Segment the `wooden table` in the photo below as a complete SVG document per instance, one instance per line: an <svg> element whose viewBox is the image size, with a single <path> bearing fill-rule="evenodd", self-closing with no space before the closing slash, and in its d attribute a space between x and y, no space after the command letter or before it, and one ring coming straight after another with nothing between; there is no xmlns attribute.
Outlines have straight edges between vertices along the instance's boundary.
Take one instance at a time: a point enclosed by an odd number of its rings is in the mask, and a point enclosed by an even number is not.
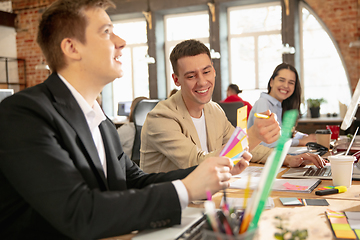
<svg viewBox="0 0 360 240"><path fill-rule="evenodd" d="M319 188L332 185L332 180L323 180L315 190L310 193L300 193L276 191L272 191L270 195L274 199L275 208L269 210L265 210L262 214L258 225L259 227L258 235L253 240L263 240L274 239L274 234L279 231L276 227L277 221L274 216L279 216L286 220L288 229L295 230L307 229L309 235L308 239L313 240L334 239L330 226L325 216L325 211L329 209L336 211L360 211L360 181L352 181L352 185L347 192L343 193L321 196L316 195L315 191ZM300 206L296 207L292 206L283 206L279 199L281 197L293 197L311 199L311 198L322 199L320 198L327 199L329 206ZM240 198L244 198L244 190L238 189L227 189L227 197ZM219 207L223 194L221 191L213 195L213 199L217 207ZM287 171L287 169L277 174L279 179L283 173ZM253 166L264 166L262 165L250 164ZM199 206L202 204L196 204ZM194 207L195 205L190 205Z"/></svg>
<svg viewBox="0 0 360 240"><path fill-rule="evenodd" d="M347 192L343 193L321 196L315 195L315 192L318 188L332 185L332 180L323 180L319 186L315 190L310 193L298 193L290 192L272 191L270 196L274 199L275 208L269 210L265 210L262 214L259 223L259 230L257 235L253 240L265 240L274 239L274 234L279 231L276 227L277 219L276 221L275 216L280 216L284 219L286 219L287 228L293 230L300 229L298 230L307 229L309 235L308 240L320 240L334 239L330 226L325 216L325 211L329 209L337 211L360 211L360 181L353 181L351 186ZM283 206L279 199L281 197L314 198L326 198L330 206L301 206L297 207L289 206ZM244 190L240 189L227 189L227 197L240 198L244 198ZM218 208L224 193L221 191L213 194L213 200ZM105 240L130 240L136 233L135 231L134 233L112 238L108 238ZM196 201L188 205L191 207L203 207L203 201ZM277 178L281 178L281 176L287 169L278 174ZM260 164L251 164L251 166L265 166Z"/></svg>

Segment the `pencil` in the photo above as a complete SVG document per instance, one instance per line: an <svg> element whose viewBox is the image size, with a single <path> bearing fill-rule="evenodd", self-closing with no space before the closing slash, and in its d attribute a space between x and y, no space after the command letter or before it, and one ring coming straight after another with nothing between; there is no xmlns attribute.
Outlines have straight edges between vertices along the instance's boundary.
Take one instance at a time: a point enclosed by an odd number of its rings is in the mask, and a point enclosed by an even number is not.
<svg viewBox="0 0 360 240"><path fill-rule="evenodd" d="M259 113L255 113L254 116L257 118L267 119L271 117L270 116Z"/></svg>

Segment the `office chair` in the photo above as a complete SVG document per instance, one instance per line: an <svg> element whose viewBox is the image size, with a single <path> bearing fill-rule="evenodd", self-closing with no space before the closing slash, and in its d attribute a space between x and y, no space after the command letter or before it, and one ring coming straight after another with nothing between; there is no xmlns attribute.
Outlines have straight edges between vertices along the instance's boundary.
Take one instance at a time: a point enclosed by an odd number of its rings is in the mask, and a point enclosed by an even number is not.
<svg viewBox="0 0 360 240"><path fill-rule="evenodd" d="M144 123L147 115L156 105L159 101L158 99L144 99L137 103L137 104L134 109L133 117L135 128L135 135L134 142L132 150L132 159L135 163L139 165L140 159L141 134L141 130Z"/></svg>
<svg viewBox="0 0 360 240"><path fill-rule="evenodd" d="M235 128L237 125L237 109L242 107L245 105L241 102L229 102L225 103L219 102L218 104L221 106L225 113L228 119Z"/></svg>

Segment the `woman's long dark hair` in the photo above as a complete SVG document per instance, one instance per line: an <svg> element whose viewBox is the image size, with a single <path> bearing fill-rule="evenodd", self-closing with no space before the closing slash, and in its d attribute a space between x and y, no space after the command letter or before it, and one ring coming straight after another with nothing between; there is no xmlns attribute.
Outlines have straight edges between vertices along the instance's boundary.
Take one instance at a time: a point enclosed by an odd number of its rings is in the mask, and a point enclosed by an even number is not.
<svg viewBox="0 0 360 240"><path fill-rule="evenodd" d="M301 92L301 87L297 71L292 65L285 63L280 63L275 69L268 83L268 94L270 94L271 88L270 84L271 80L275 78L278 74L279 71L283 69L288 69L295 73L295 78L296 76L295 82L295 86L293 94L282 102L282 116L287 110L296 109L297 109L300 115Z"/></svg>

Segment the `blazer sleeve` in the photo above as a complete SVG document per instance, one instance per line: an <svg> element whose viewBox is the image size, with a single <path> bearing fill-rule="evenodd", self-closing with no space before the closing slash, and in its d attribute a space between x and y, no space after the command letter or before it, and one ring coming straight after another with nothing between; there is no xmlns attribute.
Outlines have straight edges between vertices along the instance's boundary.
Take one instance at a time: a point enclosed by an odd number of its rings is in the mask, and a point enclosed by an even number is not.
<svg viewBox="0 0 360 240"><path fill-rule="evenodd" d="M197 165L204 161L206 158L219 155L224 138L228 137L231 133L230 129L215 140L219 142L219 148L209 153L207 153L195 144L196 141L191 134L192 129L196 131L195 127L193 126L192 122L187 122L187 119L183 119L169 111L162 109L155 111L151 111L147 116L141 135L142 142L141 151L143 153L141 161L158 161L159 158L165 158L172 162L177 168L182 169Z"/></svg>
<svg viewBox="0 0 360 240"><path fill-rule="evenodd" d="M126 176L119 176L119 182L134 188L123 187L116 191L111 191L102 189L96 172L74 129L54 109L46 97L40 98L29 96L18 95L11 100L2 102L0 106L0 131L2 136L7 136L0 138L0 173L8 180L0 182L0 189L11 189L6 193L0 193L10 197L1 203L1 208L7 208L13 212L13 216L20 218L24 211L30 212L21 223L36 226L37 222L32 220L43 219L65 235L75 239L95 239L121 235L136 230L169 226L181 223L181 208L175 188L169 180L185 177L192 169L174 173L154 175L147 175L137 168L125 154L120 155L118 160L122 170L126 172Z"/></svg>
<svg viewBox="0 0 360 240"><path fill-rule="evenodd" d="M262 144L258 144L250 153L252 154L252 158L251 158L250 162L259 163L263 163L264 165L266 161L269 156L274 149L275 148L271 148L261 145Z"/></svg>

